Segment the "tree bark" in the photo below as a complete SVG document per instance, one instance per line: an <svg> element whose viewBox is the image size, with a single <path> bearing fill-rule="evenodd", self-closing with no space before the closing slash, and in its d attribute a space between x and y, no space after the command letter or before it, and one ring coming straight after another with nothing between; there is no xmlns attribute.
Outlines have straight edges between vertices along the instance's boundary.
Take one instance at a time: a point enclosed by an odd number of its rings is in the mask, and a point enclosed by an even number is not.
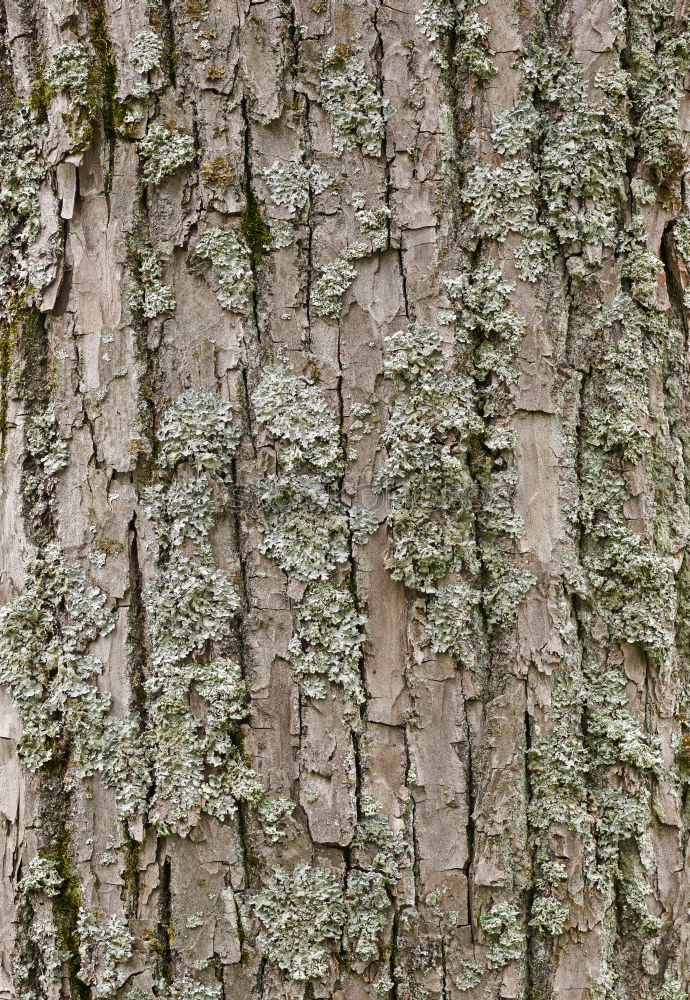
<svg viewBox="0 0 690 1000"><path fill-rule="evenodd" d="M235 0L4 0L0 5L0 427L2 450L0 617L2 878L0 1000L305 998L686 1000L690 982L688 846L690 586L688 275L690 242L686 173L690 41L684 0Z"/></svg>

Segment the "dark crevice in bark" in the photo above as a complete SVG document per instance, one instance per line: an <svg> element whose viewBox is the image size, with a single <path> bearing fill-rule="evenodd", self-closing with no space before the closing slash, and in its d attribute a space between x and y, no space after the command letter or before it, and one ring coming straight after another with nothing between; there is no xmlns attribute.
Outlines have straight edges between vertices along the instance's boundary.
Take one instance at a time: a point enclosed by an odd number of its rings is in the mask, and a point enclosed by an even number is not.
<svg viewBox="0 0 690 1000"><path fill-rule="evenodd" d="M476 802L474 775L474 767L472 731L469 719L469 711L470 703L465 693L463 684L463 717L466 745L466 761L465 765L467 809L466 837L467 847L467 861L465 867L465 873L467 881L467 903L468 921L473 943L475 942L475 924L473 883L475 854L475 822L474 813Z"/></svg>
<svg viewBox="0 0 690 1000"><path fill-rule="evenodd" d="M158 945L157 952L157 972L158 978L166 983L171 983L173 976L173 953L172 949L173 927L172 896L172 863L171 858L167 853L167 847L165 839L160 839L157 846L157 852L159 872L158 907L156 935Z"/></svg>
<svg viewBox="0 0 690 1000"><path fill-rule="evenodd" d="M253 286L251 296L251 308L254 328L258 344L261 345L262 335L258 298L259 278L266 244L270 235L263 220L253 188L252 151L251 127L248 97L244 95L240 104L243 122L243 184L245 199L245 207L240 226L240 230L249 248L250 262L253 278Z"/></svg>

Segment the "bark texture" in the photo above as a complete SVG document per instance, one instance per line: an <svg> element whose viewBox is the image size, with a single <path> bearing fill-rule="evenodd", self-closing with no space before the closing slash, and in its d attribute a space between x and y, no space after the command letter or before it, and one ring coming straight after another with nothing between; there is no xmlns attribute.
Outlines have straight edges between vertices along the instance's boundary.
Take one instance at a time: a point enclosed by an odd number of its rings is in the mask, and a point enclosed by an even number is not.
<svg viewBox="0 0 690 1000"><path fill-rule="evenodd" d="M2 435L0 670L2 701L0 999L451 1000L493 997L538 1000L687 1000L690 977L688 845L690 590L688 274L690 229L685 187L690 39L682 0L2 0L0 11L0 429Z"/></svg>

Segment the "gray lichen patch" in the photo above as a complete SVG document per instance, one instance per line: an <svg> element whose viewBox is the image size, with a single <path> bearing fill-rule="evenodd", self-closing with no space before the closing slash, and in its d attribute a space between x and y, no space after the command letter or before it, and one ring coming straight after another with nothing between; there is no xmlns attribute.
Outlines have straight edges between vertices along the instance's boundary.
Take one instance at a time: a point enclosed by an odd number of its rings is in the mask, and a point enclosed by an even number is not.
<svg viewBox="0 0 690 1000"><path fill-rule="evenodd" d="M337 48L332 48L327 51L321 76L321 92L324 104L332 123L334 149L339 152L358 145L368 155L378 155L385 130L385 122L393 113L393 109L388 101L379 94L373 82L367 74L363 62L356 57Z"/></svg>
<svg viewBox="0 0 690 1000"><path fill-rule="evenodd" d="M138 150L143 163L142 173L145 180L150 183L157 184L174 174L185 165L195 159L196 153L193 138L157 122L151 122L144 138L139 141Z"/></svg>
<svg viewBox="0 0 690 1000"><path fill-rule="evenodd" d="M203 233L195 248L195 256L210 262L212 272L218 283L217 298L223 308L243 314L247 309L254 285L250 251L243 237L230 230L225 231L216 228L212 228Z"/></svg>

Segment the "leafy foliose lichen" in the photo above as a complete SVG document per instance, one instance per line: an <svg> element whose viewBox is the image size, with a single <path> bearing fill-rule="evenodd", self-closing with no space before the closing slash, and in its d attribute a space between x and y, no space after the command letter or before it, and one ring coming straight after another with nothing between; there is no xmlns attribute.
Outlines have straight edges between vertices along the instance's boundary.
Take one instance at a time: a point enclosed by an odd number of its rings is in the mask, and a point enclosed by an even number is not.
<svg viewBox="0 0 690 1000"><path fill-rule="evenodd" d="M115 997L119 988L123 985L127 978L127 974L123 969L118 967L127 962L133 953L133 938L124 919L114 913L104 920L99 920L96 914L82 907L79 911L77 923L77 931L79 942L80 969L77 975L80 980L92 988L94 997L102 999Z"/></svg>
<svg viewBox="0 0 690 1000"><path fill-rule="evenodd" d="M253 899L253 907L263 926L260 940L270 959L297 981L322 978L328 972L328 942L339 939L346 914L341 883L332 872L301 863L289 873L280 868L273 868L273 882Z"/></svg>
<svg viewBox="0 0 690 1000"><path fill-rule="evenodd" d="M366 73L363 62L348 53L341 53L340 48L332 48L327 51L321 78L321 91L324 104L332 123L334 148L339 152L359 145L368 155L378 155L385 132L385 122L394 112L388 101L378 93L373 82Z"/></svg>
<svg viewBox="0 0 690 1000"><path fill-rule="evenodd" d="M150 593L147 603L154 654L157 662L161 665L176 661L204 647L207 642L224 638L239 606L239 599L230 575L226 571L218 569L199 558L192 558L173 550L168 559L165 576Z"/></svg>
<svg viewBox="0 0 690 1000"><path fill-rule="evenodd" d="M256 415L270 433L281 445L279 456L281 465L287 474L293 474L309 466L321 473L333 478L342 473L342 459L338 424L322 392L305 377L296 375L293 369L282 364L265 369L262 379L253 396Z"/></svg>
<svg viewBox="0 0 690 1000"><path fill-rule="evenodd" d="M266 521L260 550L275 560L282 569L303 581L326 579L339 563L345 563L349 557L349 525L347 510L319 478L304 476L268 477L257 489L257 496Z"/></svg>
<svg viewBox="0 0 690 1000"><path fill-rule="evenodd" d="M46 171L41 159L42 144L46 133L45 126L35 123L26 112L12 108L4 111L0 117L0 174L2 181L0 188L0 298L0 316L5 316L15 296L22 295L30 284L40 290L49 282L47 265L32 254L31 247L40 231L40 214L37 192Z"/></svg>
<svg viewBox="0 0 690 1000"><path fill-rule="evenodd" d="M351 543L364 544L368 535L375 530L379 521L367 511L347 507L338 497L338 480L344 468L340 429L322 391L305 377L297 376L293 369L284 365L268 367L253 397L256 415L278 446L277 455L281 475L268 477L257 487L257 497L265 519L260 550L298 580L311 583L295 609L295 635L289 646L289 657L307 695L318 698L325 697L327 680L341 686L346 696L356 701L364 700L359 667L365 619L348 589L338 582L329 579L338 566L350 560Z"/></svg>
<svg viewBox="0 0 690 1000"><path fill-rule="evenodd" d="M408 857L407 847L401 835L392 831L381 814L381 806L372 795L364 791L360 797L360 817L352 843L354 866L347 875L344 887L332 872L300 864L290 874L279 868L274 869L274 882L254 899L254 908L263 926L260 939L267 949L268 956L294 979L300 981L325 977L328 971L328 942L343 938L346 946L357 960L369 962L379 957L379 940L391 907L388 890L400 877L402 864Z"/></svg>
<svg viewBox="0 0 690 1000"><path fill-rule="evenodd" d="M164 42L160 36L151 31L144 31L137 34L132 41L129 56L130 62L139 73L146 73L160 66L164 51Z"/></svg>
<svg viewBox="0 0 690 1000"><path fill-rule="evenodd" d="M199 475L188 479L179 480L164 484L159 483L142 491L141 498L148 516L154 522L159 542L165 546L182 546L187 540L202 545L206 542L213 528L219 509L205 476Z"/></svg>
<svg viewBox="0 0 690 1000"><path fill-rule="evenodd" d="M68 91L76 99L84 100L87 94L89 79L89 62L87 52L80 43L63 42L56 49L46 77L49 84L57 90Z"/></svg>
<svg viewBox="0 0 690 1000"><path fill-rule="evenodd" d="M439 334L432 328L413 325L406 331L399 331L386 340L386 370L406 391L397 397L383 439L388 451L387 461L374 482L378 490L387 489L391 508L389 520L393 533L394 545L387 563L393 577L416 589L433 592L441 578L466 566L475 569L476 562L472 507L473 483L466 460L466 441L471 435L481 433L483 424L476 410L474 385L470 377L459 372L446 373Z"/></svg>
<svg viewBox="0 0 690 1000"><path fill-rule="evenodd" d="M630 128L625 115L610 97L593 105L582 68L568 63L554 49L547 47L533 53L523 62L524 78L523 92L515 106L497 115L492 140L503 161L498 166L478 165L470 171L462 194L485 234L502 242L512 232L524 237L515 254L518 271L525 280L536 281L548 267L557 245L569 254L578 251L582 244L614 246L624 198L623 180L626 158L631 153Z"/></svg>
<svg viewBox="0 0 690 1000"><path fill-rule="evenodd" d="M51 477L68 465L68 450L67 443L59 435L54 409L50 404L46 409L33 415L27 424L26 433L26 441L27 451L35 462L39 465L46 476Z"/></svg>
<svg viewBox="0 0 690 1000"><path fill-rule="evenodd" d="M93 771L94 744L109 706L109 699L99 693L92 679L102 671L102 663L87 649L93 640L108 633L114 626L112 615L105 606L106 596L97 589L88 586L81 570L65 562L57 544L50 544L40 551L32 551L27 562L25 591L22 595L0 609L0 682L6 684L22 718L23 730L18 752L27 767L35 771L54 758L64 740L70 740L76 773L83 776Z"/></svg>
<svg viewBox="0 0 690 1000"><path fill-rule="evenodd" d="M211 393L187 390L166 410L159 433L160 447L159 464L164 468L174 468L179 462L191 462L199 471L226 471L230 464L240 438L240 431L227 403Z"/></svg>
<svg viewBox="0 0 690 1000"><path fill-rule="evenodd" d="M296 633L289 645L288 652L295 674L301 679L304 693L320 699L326 695L326 680L341 685L347 696L358 703L364 700L359 664L364 637L362 628L366 621L365 617L358 613L354 600L349 590L330 581L312 583L295 609Z"/></svg>
<svg viewBox="0 0 690 1000"><path fill-rule="evenodd" d="M431 43L438 43L432 53L432 58L442 69L449 69L450 61L484 81L490 79L497 71L490 58L494 55L488 44L490 23L478 15L477 9L485 0L426 0L415 19L422 32ZM451 52L450 38L455 41Z"/></svg>
<svg viewBox="0 0 690 1000"><path fill-rule="evenodd" d="M443 281L453 309L445 317L455 328L456 358L447 358L437 329L414 324L386 339L385 371L402 391L395 401L383 439L389 456L375 479L376 489L387 489L394 545L387 562L393 577L418 590L434 594L446 576L463 572L478 574L481 560L486 571L481 599L490 627L510 626L521 601L534 582L532 575L514 565L511 559L512 540L521 536L522 523L511 507L516 478L510 462L514 436L509 429L492 423L500 400L505 399L514 376L512 367L524 324L506 300L513 286L502 278L500 270L488 260L482 259ZM474 379L459 359L471 351ZM472 458L482 455L474 469Z"/></svg>
<svg viewBox="0 0 690 1000"><path fill-rule="evenodd" d="M520 959L523 955L525 947L525 934L524 925L518 908L510 903L503 902L494 905L488 913L481 917L480 922L483 929L486 933L495 939L488 949L486 959L490 968L500 968L511 961Z"/></svg>
<svg viewBox="0 0 690 1000"><path fill-rule="evenodd" d="M223 308L240 313L246 312L254 286L250 250L243 236L233 232L213 228L205 232L197 243L194 252L195 256L210 261L212 271L218 282L217 298Z"/></svg>
<svg viewBox="0 0 690 1000"><path fill-rule="evenodd" d="M291 214L306 207L311 197L324 191L334 182L329 174L316 163L308 167L298 158L285 163L275 162L264 173L273 201L278 205L285 206Z"/></svg>
<svg viewBox="0 0 690 1000"><path fill-rule="evenodd" d="M93 118L97 98L93 78L93 64L84 46L79 42L64 42L57 48L45 78L46 92L45 96L48 100L60 92L69 98L69 106L63 113L63 119L77 148L84 148L90 139L93 131Z"/></svg>
<svg viewBox="0 0 690 1000"><path fill-rule="evenodd" d="M678 184L683 170L685 158L681 145L679 115L683 74L687 65L690 37L687 28L679 30L675 6L670 0L633 0L629 8L627 43L631 102L635 131L635 143L644 155L644 166L648 167L652 179L657 185L670 191Z"/></svg>
<svg viewBox="0 0 690 1000"><path fill-rule="evenodd" d="M158 253L153 248L143 248L140 253L135 276L135 284L128 295L129 305L145 319L152 319L166 312L174 311L176 304L170 286L163 284L163 263Z"/></svg>
<svg viewBox="0 0 690 1000"><path fill-rule="evenodd" d="M354 870L348 874L346 885L345 900L347 907L347 914L344 927L345 940L358 959L368 962L379 958L379 937L386 924L391 901L386 890L387 880L379 872Z"/></svg>
<svg viewBox="0 0 690 1000"><path fill-rule="evenodd" d="M176 173L180 168L194 159L196 154L193 137L186 135L175 129L154 122L151 123L145 136L138 143L139 154L143 161L143 178L150 183L157 184Z"/></svg>
<svg viewBox="0 0 690 1000"><path fill-rule="evenodd" d="M529 926L534 927L547 934L554 936L562 934L566 926L570 912L570 907L553 896L539 895L534 900L532 906Z"/></svg>
<svg viewBox="0 0 690 1000"><path fill-rule="evenodd" d="M638 535L623 525L603 524L594 529L590 537L596 548L592 547L586 558L589 579L598 599L600 609L613 637L623 641L641 644L653 657L662 658L672 646L676 604L674 574L669 561ZM637 600L630 600L633 593Z"/></svg>
<svg viewBox="0 0 690 1000"><path fill-rule="evenodd" d="M340 315L342 295L358 275L356 271L348 257L341 254L325 267L321 276L314 284L311 294L311 302L317 314L322 317L333 319L337 319Z"/></svg>
<svg viewBox="0 0 690 1000"><path fill-rule="evenodd" d="M348 561L351 534L355 532L361 544L365 532L375 530L375 521L357 516L359 512L347 508L337 496L337 479L343 471L342 450L339 426L321 390L286 366L271 366L266 372L253 397L256 414L279 445L279 460L285 474L268 478L257 488L257 496L266 519L261 550L272 558L287 572L304 581L326 579L338 564Z"/></svg>
<svg viewBox="0 0 690 1000"><path fill-rule="evenodd" d="M203 983L186 973L170 982L160 981L157 985L155 997L151 991L145 993L137 988L130 989L124 996L126 1000L221 1000L222 994L222 987L220 983Z"/></svg>
<svg viewBox="0 0 690 1000"><path fill-rule="evenodd" d="M439 588L435 597L427 606L426 628L431 642L431 647L434 652L450 653L461 664L472 666L475 661L474 646L482 625L479 610L482 599L481 591L464 583L458 583Z"/></svg>
<svg viewBox="0 0 690 1000"><path fill-rule="evenodd" d="M362 232L371 239L373 252L385 250L388 245L388 228L392 213L389 207L383 204L371 209L367 209L364 194L355 191L352 198L352 204L355 210L355 219Z"/></svg>
<svg viewBox="0 0 690 1000"><path fill-rule="evenodd" d="M58 870L54 860L39 855L33 858L27 866L19 883L19 887L22 893L38 893L48 896L54 896L58 894L63 884L63 878Z"/></svg>
<svg viewBox="0 0 690 1000"><path fill-rule="evenodd" d="M654 257L639 243L634 229L625 234L623 247L633 258L628 274L631 285L630 294L620 296L611 306L600 311L595 320L599 329L618 329L617 343L607 350L586 390L590 413L584 435L579 517L587 536L583 561L601 614L614 639L640 644L653 658L663 662L673 644L677 603L673 568L669 557L650 539L633 531L624 518L624 506L629 494L620 462L636 463L653 457L659 428L651 419L647 385L652 372L663 368L665 356L672 348L674 334L645 289L658 270Z"/></svg>
<svg viewBox="0 0 690 1000"><path fill-rule="evenodd" d="M152 668L144 682L151 729L149 738L155 791L149 814L160 830L183 832L194 824L201 810L222 820L234 814L241 800L254 807L269 839L275 840L283 835L278 823L293 807L287 800L267 800L260 780L244 759L238 725L247 715L248 690L239 665L226 652L235 634L240 601L231 573L215 566L209 541L220 506L221 493L231 479L233 456L241 435L228 405L212 394L189 389L170 406L161 421L159 466L168 474L141 495L154 526L159 545L159 573L143 593Z"/></svg>

